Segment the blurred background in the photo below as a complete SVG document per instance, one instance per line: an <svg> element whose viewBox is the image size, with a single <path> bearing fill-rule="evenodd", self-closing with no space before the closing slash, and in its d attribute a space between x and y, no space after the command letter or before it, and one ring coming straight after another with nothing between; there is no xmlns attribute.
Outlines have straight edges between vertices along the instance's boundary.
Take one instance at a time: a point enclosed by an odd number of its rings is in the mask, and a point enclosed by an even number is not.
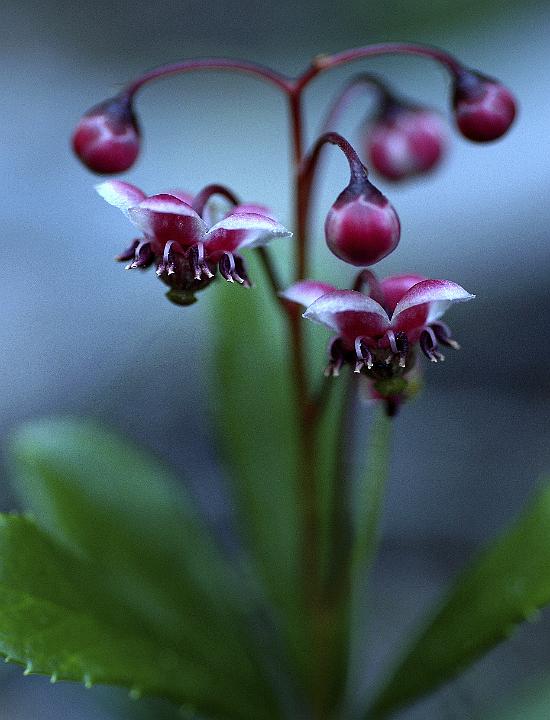
<svg viewBox="0 0 550 720"><path fill-rule="evenodd" d="M550 6L545 0L519 3L493 0L395 0L332 3L325 0L271 3L210 1L73 3L69 0L3 0L0 15L1 166L3 182L1 262L0 393L2 438L24 418L67 413L96 417L149 446L177 468L199 453L205 458L192 480L193 489L213 524L225 525L225 497L216 480L220 471L210 453L210 426L206 395L209 335L214 331L201 302L184 311L167 303L154 274L126 274L111 259L132 237L125 218L94 195L94 179L71 155L67 141L80 114L146 68L185 57L223 54L256 60L292 74L300 71L313 55L382 40L413 40L444 46L468 64L502 80L519 96L520 114L514 129L499 143L477 147L454 134L448 158L438 174L399 188L378 182L399 211L403 229L401 248L379 266L381 273L410 272L454 279L479 298L448 318L464 349L441 366L427 368L425 393L398 418L392 478L386 508L382 552L378 568L373 656L377 665L391 657L401 635L413 627L474 549L517 513L550 467L550 388L547 365L550 348L550 202L550 61L548 49ZM249 78L211 73L171 78L145 88L137 101L146 143L140 161L124 178L152 193L176 186L195 191L212 180L227 183L245 198L270 205L285 224L290 224L285 109L277 92ZM513 684L550 676L550 619L528 627L430 700L398 716L404 720L475 718ZM20 670L2 666L0 674L0 719L27 720L111 718L119 712L138 719L146 707L136 704L126 710L120 694L21 677ZM448 80L444 73L430 61L386 58L335 71L319 79L308 94L308 127L313 133L340 81L361 68L384 73L402 93L448 111ZM346 181L346 168L335 152L318 203L318 250L329 278L338 265L323 245L321 228L326 211ZM363 110L343 122L342 129L351 136L360 123ZM2 510L14 507L6 481L0 489Z"/></svg>

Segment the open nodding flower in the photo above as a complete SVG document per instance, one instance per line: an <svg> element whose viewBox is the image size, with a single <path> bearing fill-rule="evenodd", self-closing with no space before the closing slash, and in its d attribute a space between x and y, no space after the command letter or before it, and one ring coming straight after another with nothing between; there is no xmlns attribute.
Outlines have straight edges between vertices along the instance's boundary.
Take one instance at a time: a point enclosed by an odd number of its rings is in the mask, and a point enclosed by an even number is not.
<svg viewBox="0 0 550 720"><path fill-rule="evenodd" d="M236 207L220 221L209 227L203 216L193 207L194 199L189 194L176 191L148 196L135 186L119 181L107 181L96 186L96 190L107 202L121 210L143 235L116 259L129 262L126 269L145 268L155 264L159 278L170 287L167 297L176 304L187 305L195 301L195 293L210 284L217 272L225 279L249 287L250 282L239 251L264 245L277 237L288 237L292 234L268 214L262 206L242 205Z"/></svg>
<svg viewBox="0 0 550 720"><path fill-rule="evenodd" d="M309 280L297 282L282 293L283 299L306 306L304 317L329 328L336 333L329 346L329 362L325 374L337 376L344 364L350 364L356 373L363 373L374 381L379 395L397 394L395 379L404 378L414 365L416 345L433 363L444 359L440 349L441 345L458 349L458 343L452 338L450 330L440 319L451 304L469 300L475 297L455 283L447 280L429 279L416 275L397 275L378 282L373 273L364 271L357 286L361 287L365 282L369 284L369 294L354 290L339 290L325 283Z"/></svg>

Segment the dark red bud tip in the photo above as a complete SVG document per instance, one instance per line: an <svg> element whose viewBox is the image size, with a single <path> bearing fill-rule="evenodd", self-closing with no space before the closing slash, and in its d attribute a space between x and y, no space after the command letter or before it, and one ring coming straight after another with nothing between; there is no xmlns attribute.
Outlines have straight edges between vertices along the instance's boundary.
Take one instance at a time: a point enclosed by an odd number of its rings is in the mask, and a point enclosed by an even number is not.
<svg viewBox="0 0 550 720"><path fill-rule="evenodd" d="M504 135L511 125L516 115L516 104L513 96L502 84L475 72L465 71L455 79L453 103L457 126L464 137L476 142L486 142L495 140Z"/></svg>
<svg viewBox="0 0 550 720"><path fill-rule="evenodd" d="M397 247L400 237L400 223L397 214L385 196L365 179L359 188L356 184L348 186L340 195L328 213L325 223L325 234L328 247L337 257L350 264L363 267L375 264L390 253Z"/></svg>
<svg viewBox="0 0 550 720"><path fill-rule="evenodd" d="M443 121L437 113L426 108L401 106L381 115L371 127L366 139L366 154L369 164L379 174L388 180L397 181L404 180L433 170L443 157L447 141L447 132Z"/></svg>
<svg viewBox="0 0 550 720"><path fill-rule="evenodd" d="M74 152L89 169L99 174L111 174L118 173L128 170L134 163L138 155L140 147L140 132L132 107L131 100L126 96L117 96L103 102L89 110L81 119L76 128L72 138L72 144Z"/></svg>

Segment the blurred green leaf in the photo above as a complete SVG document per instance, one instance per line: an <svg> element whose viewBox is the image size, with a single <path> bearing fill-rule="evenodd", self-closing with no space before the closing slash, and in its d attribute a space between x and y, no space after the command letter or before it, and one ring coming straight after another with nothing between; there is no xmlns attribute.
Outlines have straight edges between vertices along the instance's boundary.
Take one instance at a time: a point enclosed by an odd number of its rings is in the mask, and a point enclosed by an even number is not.
<svg viewBox="0 0 550 720"><path fill-rule="evenodd" d="M246 588L240 588L241 579L225 564L189 502L166 471L143 453L91 424L65 420L36 422L22 429L14 439L13 448L19 488L26 503L52 538L89 567L86 585L90 603L115 623L146 628L158 644L184 657L190 655L219 680L219 693L230 691L241 696L244 708L253 701L262 702L265 716L273 706L273 698L257 657L258 649L250 635L250 609Z"/></svg>
<svg viewBox="0 0 550 720"><path fill-rule="evenodd" d="M243 698L225 678L209 671L192 652L178 652L163 642L147 627L124 620L124 607L118 612L105 613L107 602L116 603L106 590L96 587L97 576L90 564L72 555L26 517L0 515L0 652L11 660L25 665L25 674L37 673L50 675L52 680L72 680L84 683L88 687L96 683L118 684L129 688L132 696L137 698L144 694L160 695L180 704L190 704L213 717L238 718L274 717L255 697ZM104 594L104 602L96 602Z"/></svg>
<svg viewBox="0 0 550 720"><path fill-rule="evenodd" d="M535 682L531 682L528 687L524 687L520 692L516 692L513 696L508 696L502 701L498 703L498 707L492 712L486 712L478 717L488 720L547 720L550 716L550 676L544 679L540 679Z"/></svg>
<svg viewBox="0 0 550 720"><path fill-rule="evenodd" d="M297 481L297 442L298 432L288 348L289 343L280 309L272 297L258 262L250 262L250 274L256 285L249 290L225 284L218 288L211 313L215 327L215 356L216 370L215 397L222 456L231 469L241 525L244 529L256 563L260 570L270 597L284 616L288 638L295 652L308 652L297 638L303 633L303 616L300 612L299 541L301 531L298 514Z"/></svg>
<svg viewBox="0 0 550 720"><path fill-rule="evenodd" d="M550 602L550 487L539 494L520 519L473 561L470 567L463 573L435 616L399 664L373 705L368 717L385 718L400 707L434 690L441 684L464 669L485 652L508 637L518 623L536 615L538 609Z"/></svg>

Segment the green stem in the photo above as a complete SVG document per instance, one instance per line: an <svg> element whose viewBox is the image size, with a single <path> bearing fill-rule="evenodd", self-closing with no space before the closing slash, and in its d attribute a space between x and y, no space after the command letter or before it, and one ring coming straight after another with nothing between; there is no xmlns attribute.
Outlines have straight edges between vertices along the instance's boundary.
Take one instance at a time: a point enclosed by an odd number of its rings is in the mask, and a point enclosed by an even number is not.
<svg viewBox="0 0 550 720"><path fill-rule="evenodd" d="M366 572L370 567L377 549L379 524L386 485L388 479L393 421L387 416L383 410L379 410L371 431L368 461L364 482L360 484L357 500L357 511L355 520L356 534L352 558L352 575L356 575L358 571Z"/></svg>
<svg viewBox="0 0 550 720"><path fill-rule="evenodd" d="M348 679L348 703L357 703L357 698L350 697L350 691L356 691L360 671L359 662L360 651L365 639L364 634L358 630L364 626L362 615L366 599L366 585L379 545L379 529L389 471L393 421L380 408L375 418L370 432L369 451L366 470L358 487L355 500L354 527L354 537L350 560L350 602L349 609L350 665Z"/></svg>

